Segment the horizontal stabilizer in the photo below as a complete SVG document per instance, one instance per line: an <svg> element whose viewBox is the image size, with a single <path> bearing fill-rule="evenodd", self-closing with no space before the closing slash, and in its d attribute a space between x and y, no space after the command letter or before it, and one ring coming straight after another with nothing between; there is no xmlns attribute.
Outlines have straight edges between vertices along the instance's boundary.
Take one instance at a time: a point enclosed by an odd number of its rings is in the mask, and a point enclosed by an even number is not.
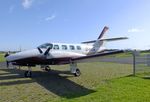
<svg viewBox="0 0 150 102"><path fill-rule="evenodd" d="M111 41L124 40L129 38L125 37L118 37L116 38L112 38L104 39L100 39L100 41Z"/></svg>
<svg viewBox="0 0 150 102"><path fill-rule="evenodd" d="M111 41L124 40L129 38L125 37L117 37L119 38L114 38L102 39L97 39L100 41ZM82 42L82 44L95 43L96 41L97 40L92 40L90 41Z"/></svg>

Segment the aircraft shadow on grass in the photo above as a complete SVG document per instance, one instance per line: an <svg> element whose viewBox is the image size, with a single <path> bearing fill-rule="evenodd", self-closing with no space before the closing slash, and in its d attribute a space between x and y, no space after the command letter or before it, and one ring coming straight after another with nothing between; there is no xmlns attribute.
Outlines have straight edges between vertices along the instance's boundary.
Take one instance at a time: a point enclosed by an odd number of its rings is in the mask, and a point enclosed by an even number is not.
<svg viewBox="0 0 150 102"><path fill-rule="evenodd" d="M50 72L34 71L33 74L34 74L30 81L27 77L27 80L16 80L8 82L4 82L6 81L0 83L1 86L21 84L24 84L36 82L51 92L61 97L67 98L69 99L78 97L87 95L88 94L95 92L95 91L84 87L66 78L71 77L75 77L73 76L67 75L65 74L70 74L70 71L59 71L53 70ZM24 78L23 75L25 71L24 70L14 69L0 69L1 70L7 73L5 75L0 73L0 80L18 79ZM64 76L58 75L60 74L64 74Z"/></svg>

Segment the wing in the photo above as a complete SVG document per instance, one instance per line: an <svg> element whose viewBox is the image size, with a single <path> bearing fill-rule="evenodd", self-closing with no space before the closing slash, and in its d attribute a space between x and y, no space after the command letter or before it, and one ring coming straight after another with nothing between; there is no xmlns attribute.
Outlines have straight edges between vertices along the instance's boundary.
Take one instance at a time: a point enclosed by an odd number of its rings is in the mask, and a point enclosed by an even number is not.
<svg viewBox="0 0 150 102"><path fill-rule="evenodd" d="M100 53L92 55L85 56L76 58L74 58L71 60L78 63L91 62L99 62L101 58L102 59L108 57L109 57L116 54L122 53L125 51L121 50L117 50L119 51L113 51L104 53Z"/></svg>

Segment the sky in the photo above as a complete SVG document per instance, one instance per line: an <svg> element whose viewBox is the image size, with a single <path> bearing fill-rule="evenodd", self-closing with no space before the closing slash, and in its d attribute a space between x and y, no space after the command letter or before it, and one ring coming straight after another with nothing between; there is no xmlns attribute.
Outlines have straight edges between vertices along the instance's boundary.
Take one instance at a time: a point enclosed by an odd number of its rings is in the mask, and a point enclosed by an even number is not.
<svg viewBox="0 0 150 102"><path fill-rule="evenodd" d="M47 42L78 43L85 41L97 39L104 26L108 26L109 30L106 34L108 38L115 37L120 37L125 36L129 38L128 40L112 42L108 42L106 45L107 48L114 49L150 49L150 5L150 0L1 0L0 3L0 50L6 51L13 50L19 50L21 46L21 48L25 50L35 48L39 45Z"/></svg>

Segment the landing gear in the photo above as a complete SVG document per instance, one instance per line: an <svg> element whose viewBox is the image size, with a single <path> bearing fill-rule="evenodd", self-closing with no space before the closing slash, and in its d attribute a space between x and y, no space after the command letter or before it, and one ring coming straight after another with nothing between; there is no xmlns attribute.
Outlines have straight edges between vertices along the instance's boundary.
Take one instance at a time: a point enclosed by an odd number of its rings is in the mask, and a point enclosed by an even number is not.
<svg viewBox="0 0 150 102"><path fill-rule="evenodd" d="M76 75L76 77L81 75L81 73L79 69L77 68L74 74L75 77Z"/></svg>
<svg viewBox="0 0 150 102"><path fill-rule="evenodd" d="M6 63L7 68L9 68L9 62L7 60Z"/></svg>
<svg viewBox="0 0 150 102"><path fill-rule="evenodd" d="M49 66L45 66L45 71L47 71L47 72L51 71L51 68Z"/></svg>
<svg viewBox="0 0 150 102"><path fill-rule="evenodd" d="M28 71L25 71L24 76L27 77L32 77L31 67L28 67Z"/></svg>
<svg viewBox="0 0 150 102"><path fill-rule="evenodd" d="M72 72L76 78L77 77L81 75L81 73L79 69L77 67L77 63L72 62L70 65L71 74Z"/></svg>
<svg viewBox="0 0 150 102"><path fill-rule="evenodd" d="M51 71L51 67L47 65L41 65L41 69L47 71L47 72Z"/></svg>

